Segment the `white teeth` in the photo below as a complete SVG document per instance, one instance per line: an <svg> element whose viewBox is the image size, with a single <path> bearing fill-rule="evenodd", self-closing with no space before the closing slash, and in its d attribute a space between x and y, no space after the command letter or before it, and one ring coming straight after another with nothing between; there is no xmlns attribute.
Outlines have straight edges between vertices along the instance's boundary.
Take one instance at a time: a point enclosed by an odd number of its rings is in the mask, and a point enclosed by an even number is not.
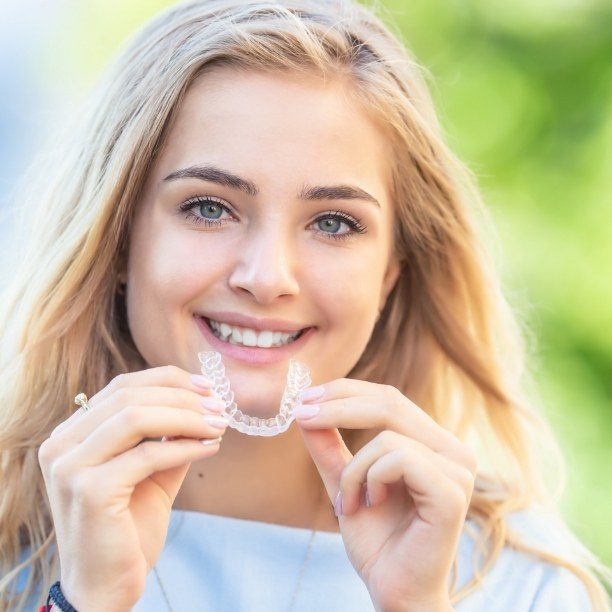
<svg viewBox="0 0 612 612"><path fill-rule="evenodd" d="M283 345L293 341L300 333L299 331L292 333L275 332L267 330L259 332L251 329L235 327L209 319L211 327L221 339L232 344L237 344L252 347L257 346L262 348L266 348Z"/></svg>
<svg viewBox="0 0 612 612"><path fill-rule="evenodd" d="M242 343L242 334L240 330L236 328L233 328L232 331L231 335L231 339L236 343Z"/></svg>
<svg viewBox="0 0 612 612"><path fill-rule="evenodd" d="M242 338L242 343L246 346L257 346L257 333L252 330L247 329L243 331Z"/></svg>
<svg viewBox="0 0 612 612"><path fill-rule="evenodd" d="M274 333L270 331L263 331L258 334L257 340L257 346L265 348L272 346Z"/></svg>
<svg viewBox="0 0 612 612"><path fill-rule="evenodd" d="M220 330L222 335L224 336L228 336L232 333L232 329L229 325L225 323L221 323L220 326Z"/></svg>

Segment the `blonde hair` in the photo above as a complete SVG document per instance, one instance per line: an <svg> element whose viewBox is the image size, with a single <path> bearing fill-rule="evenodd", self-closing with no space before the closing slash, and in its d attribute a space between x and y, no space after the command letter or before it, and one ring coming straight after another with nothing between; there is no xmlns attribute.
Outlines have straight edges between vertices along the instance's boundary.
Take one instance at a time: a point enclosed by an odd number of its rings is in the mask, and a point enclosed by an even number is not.
<svg viewBox="0 0 612 612"><path fill-rule="evenodd" d="M565 556L526 544L509 527L506 518L509 512L538 505L556 513L542 455L557 457L555 475L563 474L558 451L550 432L525 396L524 335L502 293L495 268L475 224L493 232L473 178L445 145L422 70L373 8L348 0L283 0L279 1L209 0L178 4L157 15L130 40L92 96L88 107L64 140L65 146L35 165L36 181L27 176L29 196L19 194L29 223L20 267L3 299L0 386L0 604L19 611L37 584L42 584L39 606L59 570L54 529L37 455L40 444L73 411L72 398L80 391L93 395L116 374L146 367L130 337L121 296L116 292L117 276L124 260L134 205L186 92L195 79L216 66L234 69L303 72L333 79L341 75L365 110L383 126L394 145L392 189L396 220L395 247L402 272L385 305L366 350L348 377L393 385L443 425L476 448L482 464L468 515L480 526L479 546L485 556L472 581L452 595L456 602L478 586L506 545L571 570L585 583L596 608L606 609L606 595L594 572L609 578L605 567L566 530L572 548ZM21 569L31 568L26 587L14 601L11 587ZM354 432L342 431L353 451L365 441ZM20 563L20 551L29 546L32 554Z"/></svg>

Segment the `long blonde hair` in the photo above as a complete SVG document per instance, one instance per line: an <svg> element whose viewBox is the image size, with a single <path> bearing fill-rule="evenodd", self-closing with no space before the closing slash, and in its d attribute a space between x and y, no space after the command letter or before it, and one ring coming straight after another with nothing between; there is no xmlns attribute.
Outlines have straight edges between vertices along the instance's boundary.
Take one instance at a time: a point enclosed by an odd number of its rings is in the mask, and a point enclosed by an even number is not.
<svg viewBox="0 0 612 612"><path fill-rule="evenodd" d="M477 587L506 545L568 568L583 580L597 609L606 609L606 595L595 573L608 577L606 568L566 530L573 546L566 556L528 545L508 527L507 513L536 505L553 509L556 496L542 475L551 472L541 457L556 457L555 480L561 482L561 462L552 435L525 396L529 373L524 371L525 335L503 296L493 260L481 236L494 234L472 176L445 146L423 72L375 10L350 0L199 0L172 6L147 23L126 45L89 100L89 104L51 156L38 159L18 199L29 224L19 268L5 293L0 318L2 332L0 358L0 604L19 611L38 583L42 586L40 606L59 569L53 524L37 455L40 444L73 410L72 399L78 391L94 394L118 373L146 367L130 337L116 280L125 254L135 202L189 85L215 65L240 70L294 71L347 80L354 95L386 131L394 146L392 193L396 216L395 250L403 267L361 359L347 376L393 385L478 451L482 467L468 514L479 526L484 562L476 569L473 581L453 593L455 602ZM31 568L26 586L17 597L11 587L24 567ZM342 431L353 452L363 443L354 432ZM31 553L20 563L25 546Z"/></svg>

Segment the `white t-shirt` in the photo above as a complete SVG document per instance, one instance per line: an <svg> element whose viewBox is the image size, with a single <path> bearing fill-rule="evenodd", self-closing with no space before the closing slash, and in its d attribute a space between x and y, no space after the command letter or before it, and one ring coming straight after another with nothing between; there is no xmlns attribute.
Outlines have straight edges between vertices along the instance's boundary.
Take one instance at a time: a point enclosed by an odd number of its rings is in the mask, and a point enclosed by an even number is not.
<svg viewBox="0 0 612 612"><path fill-rule="evenodd" d="M191 612L197 610L221 612L288 612L311 537L311 530L175 509L172 513L165 545L155 567L172 608L176 612ZM567 612L592 610L586 588L583 583L568 570L506 547L478 589L457 603L454 608L460 612ZM350 563L345 551L341 534L316 531L293 607L293 612L373 612L374 608L365 585ZM522 512L509 516L509 524L530 543L537 543L551 551L563 551L564 544L549 524L534 512ZM458 587L466 584L472 576L475 525L468 521L461 538L458 553ZM152 570L147 577L145 592L133 610L137 612L165 612L169 610L156 573ZM26 584L23 571L21 583Z"/></svg>

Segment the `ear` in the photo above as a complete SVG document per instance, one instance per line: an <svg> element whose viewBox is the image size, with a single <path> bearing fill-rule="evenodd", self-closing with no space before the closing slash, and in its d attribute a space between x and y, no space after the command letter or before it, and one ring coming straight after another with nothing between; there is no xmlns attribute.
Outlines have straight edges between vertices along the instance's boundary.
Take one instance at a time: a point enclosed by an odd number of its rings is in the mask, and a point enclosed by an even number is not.
<svg viewBox="0 0 612 612"><path fill-rule="evenodd" d="M379 306L379 313L385 305L388 296L395 284L401 272L401 264L395 256L392 256L386 270L382 285Z"/></svg>

